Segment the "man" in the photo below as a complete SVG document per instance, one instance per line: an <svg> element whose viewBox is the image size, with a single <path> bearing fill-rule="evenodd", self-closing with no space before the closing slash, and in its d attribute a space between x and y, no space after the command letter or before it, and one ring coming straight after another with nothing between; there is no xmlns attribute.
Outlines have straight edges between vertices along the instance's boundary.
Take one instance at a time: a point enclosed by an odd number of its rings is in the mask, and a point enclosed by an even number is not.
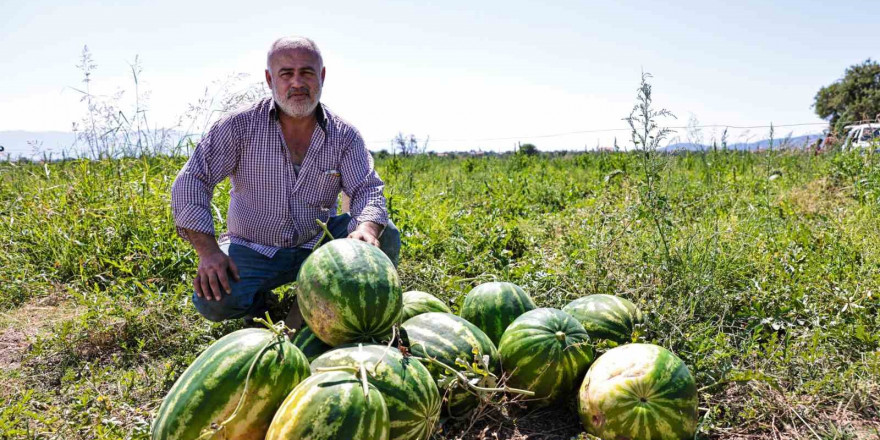
<svg viewBox="0 0 880 440"><path fill-rule="evenodd" d="M831 151L836 145L838 141L834 134L833 129L829 128L824 139L821 143L819 153L824 152Z"/></svg>
<svg viewBox="0 0 880 440"><path fill-rule="evenodd" d="M178 175L172 188L172 208L178 233L192 244L198 254L199 262L192 299L198 312L211 321L262 316L268 309L267 300L272 289L295 280L300 267L322 237L316 219L326 222L334 238L349 237L380 247L396 265L400 246L399 233L388 218L383 191L384 185L374 169L372 159L358 131L322 104L320 98L326 73L320 51L312 40L299 37L278 39L268 51L265 78L273 96L226 116L213 125ZM232 187L227 218L228 231L217 241L214 234L211 200L214 187L226 177L230 178ZM351 198L350 214L335 215L340 190ZM303 320L295 303L285 321L291 328L300 328Z"/></svg>

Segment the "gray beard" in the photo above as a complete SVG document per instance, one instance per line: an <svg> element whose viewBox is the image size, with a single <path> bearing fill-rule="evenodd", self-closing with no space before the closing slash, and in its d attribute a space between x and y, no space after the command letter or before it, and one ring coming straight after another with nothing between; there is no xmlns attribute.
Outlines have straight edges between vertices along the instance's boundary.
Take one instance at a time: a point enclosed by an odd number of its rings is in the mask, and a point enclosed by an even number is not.
<svg viewBox="0 0 880 440"><path fill-rule="evenodd" d="M275 102L284 113L289 116L295 118L303 118L311 115L315 110L318 104L320 97L320 91L318 91L314 99L304 103L292 103L288 102L280 96L278 94L274 89L273 91L273 98Z"/></svg>

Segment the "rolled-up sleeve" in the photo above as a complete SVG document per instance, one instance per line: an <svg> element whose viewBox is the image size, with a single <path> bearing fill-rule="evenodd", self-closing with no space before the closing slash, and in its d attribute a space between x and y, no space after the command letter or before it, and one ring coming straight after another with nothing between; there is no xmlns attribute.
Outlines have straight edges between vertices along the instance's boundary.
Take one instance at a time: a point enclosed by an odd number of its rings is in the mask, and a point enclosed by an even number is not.
<svg viewBox="0 0 880 440"><path fill-rule="evenodd" d="M352 219L348 226L348 233L353 232L360 223L370 221L385 226L388 222L388 216L384 194L384 183L375 171L373 159L366 147L359 132L353 130L341 157L340 166L343 192L351 198L350 212Z"/></svg>
<svg viewBox="0 0 880 440"><path fill-rule="evenodd" d="M171 205L177 232L183 239L188 240L186 230L191 230L211 235L215 235L211 205L214 187L224 179L233 173L239 161L241 146L241 140L235 118L227 117L216 122L198 144L192 155L178 174L172 186L171 195Z"/></svg>

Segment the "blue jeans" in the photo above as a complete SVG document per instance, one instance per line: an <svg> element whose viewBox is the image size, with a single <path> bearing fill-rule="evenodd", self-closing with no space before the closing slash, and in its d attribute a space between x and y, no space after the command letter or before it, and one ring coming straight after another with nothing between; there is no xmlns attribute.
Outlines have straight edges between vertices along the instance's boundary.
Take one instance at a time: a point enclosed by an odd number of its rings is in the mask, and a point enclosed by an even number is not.
<svg viewBox="0 0 880 440"><path fill-rule="evenodd" d="M236 282L230 277L231 294L223 294L221 301L209 300L199 297L193 291L192 300L198 312L208 320L216 322L231 319L263 316L268 309L267 297L273 289L296 280L300 267L313 250L302 248L281 248L271 259L245 246L225 242L220 248L235 262L238 269L240 280ZM400 248L400 233L390 220L380 239L380 248L391 260L397 266ZM351 218L348 213L328 218L327 226L334 239L348 236L347 227Z"/></svg>

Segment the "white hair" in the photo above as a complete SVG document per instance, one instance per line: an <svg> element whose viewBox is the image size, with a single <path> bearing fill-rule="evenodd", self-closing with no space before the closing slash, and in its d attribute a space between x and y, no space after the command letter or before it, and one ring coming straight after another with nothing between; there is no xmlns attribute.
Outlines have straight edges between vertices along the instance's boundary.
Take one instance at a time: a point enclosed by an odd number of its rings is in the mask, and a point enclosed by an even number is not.
<svg viewBox="0 0 880 440"><path fill-rule="evenodd" d="M323 66L323 59L320 50L314 41L305 37L282 37L273 42L267 54L267 69L271 71L270 63L272 58L276 53L287 50L306 50L317 56L319 63L319 68Z"/></svg>

